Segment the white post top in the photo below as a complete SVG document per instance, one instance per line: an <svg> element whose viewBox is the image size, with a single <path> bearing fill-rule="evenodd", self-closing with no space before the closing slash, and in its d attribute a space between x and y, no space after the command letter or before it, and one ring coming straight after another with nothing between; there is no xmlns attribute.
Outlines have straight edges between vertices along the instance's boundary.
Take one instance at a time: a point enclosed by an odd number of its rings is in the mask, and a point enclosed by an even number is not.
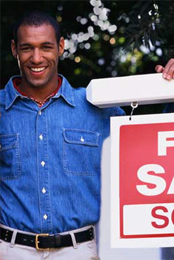
<svg viewBox="0 0 174 260"><path fill-rule="evenodd" d="M153 74L137 75L132 76L118 77L107 78L97 79L92 80L87 87L86 92L87 100L94 105L100 107L126 106L131 104L132 102L136 102L139 104L150 104L161 103L174 102L174 80L168 81L163 78L161 73L157 73Z"/></svg>

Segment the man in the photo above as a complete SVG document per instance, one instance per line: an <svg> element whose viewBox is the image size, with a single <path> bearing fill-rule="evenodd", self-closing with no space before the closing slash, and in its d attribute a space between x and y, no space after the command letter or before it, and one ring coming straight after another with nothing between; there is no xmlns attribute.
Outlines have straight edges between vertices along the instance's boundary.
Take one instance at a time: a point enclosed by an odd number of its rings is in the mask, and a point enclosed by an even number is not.
<svg viewBox="0 0 174 260"><path fill-rule="evenodd" d="M1 210L0 225L0 254L1 260L23 260L60 259L82 260L98 259L95 238L94 225L99 221L100 207L100 157L103 140L109 135L109 117L113 115L119 116L125 114L120 108L100 109L90 104L85 100L85 88L73 89L66 79L57 72L58 60L64 49L64 41L60 34L59 28L55 20L41 12L33 12L21 19L14 31L14 38L11 45L13 56L18 60L21 76L11 77L4 90L0 91L0 110L1 114L0 129L0 206ZM170 70L166 70L168 76Z"/></svg>
<svg viewBox="0 0 174 260"><path fill-rule="evenodd" d="M63 76L57 74L58 60L64 49L64 40L60 35L59 28L56 21L45 14L38 12L33 12L23 18L17 25L14 31L14 38L11 44L13 56L17 59L22 76L16 76L10 79L5 88L0 95L1 112L0 143L0 173L1 181L0 186L1 230L1 239L0 248L1 260L48 259L49 255L52 260L57 259L85 259L98 259L93 225L98 222L100 209L100 157L103 140L109 135L109 116L114 115L121 115L125 113L119 108L101 110L85 101L85 88L73 89ZM55 250L46 251L48 247Z"/></svg>

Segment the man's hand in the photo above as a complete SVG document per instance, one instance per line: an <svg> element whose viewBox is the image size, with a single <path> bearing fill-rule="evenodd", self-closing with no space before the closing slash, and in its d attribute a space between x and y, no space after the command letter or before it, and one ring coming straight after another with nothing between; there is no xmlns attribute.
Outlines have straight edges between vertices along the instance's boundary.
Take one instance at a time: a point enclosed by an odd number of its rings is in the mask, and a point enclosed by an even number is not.
<svg viewBox="0 0 174 260"><path fill-rule="evenodd" d="M157 65L155 68L156 72L161 73L163 73L163 78L167 80L169 80L174 79L174 58L173 58L169 60L165 67L161 66L162 65Z"/></svg>

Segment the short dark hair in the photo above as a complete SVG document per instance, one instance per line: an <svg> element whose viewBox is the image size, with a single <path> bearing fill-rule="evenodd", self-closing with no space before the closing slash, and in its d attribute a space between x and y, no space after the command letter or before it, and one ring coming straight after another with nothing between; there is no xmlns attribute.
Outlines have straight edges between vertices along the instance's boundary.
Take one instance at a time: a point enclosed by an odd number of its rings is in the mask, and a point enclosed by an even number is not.
<svg viewBox="0 0 174 260"><path fill-rule="evenodd" d="M61 37L60 27L58 23L54 18L47 14L36 10L37 11L26 12L17 22L14 26L13 31L13 37L16 45L17 47L18 37L18 30L20 26L28 25L29 26L34 26L38 27L44 24L51 25L53 28L54 29L57 42L58 45Z"/></svg>

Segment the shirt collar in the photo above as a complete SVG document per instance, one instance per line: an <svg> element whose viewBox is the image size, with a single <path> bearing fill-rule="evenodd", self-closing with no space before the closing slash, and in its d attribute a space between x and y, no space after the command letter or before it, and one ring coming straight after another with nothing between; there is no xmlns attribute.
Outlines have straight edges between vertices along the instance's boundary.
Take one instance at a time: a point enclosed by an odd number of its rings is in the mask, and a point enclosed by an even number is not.
<svg viewBox="0 0 174 260"><path fill-rule="evenodd" d="M74 90L70 84L67 80L63 75L59 74L59 75L62 79L62 83L61 87L58 92L53 98L63 97L66 102L70 105L74 107L75 107L74 91Z"/></svg>
<svg viewBox="0 0 174 260"><path fill-rule="evenodd" d="M63 75L59 75L62 77L62 85L59 90L58 93L52 98L59 98L61 95L67 103L72 106L75 107L74 92L72 87ZM16 78L20 78L20 76L15 76L11 77L7 84L5 88L6 94L6 110L10 108L13 104L17 98L22 96L22 94L21 94L14 88L13 83L13 79Z"/></svg>
<svg viewBox="0 0 174 260"><path fill-rule="evenodd" d="M18 97L21 96L23 96L18 92L16 91L13 85L13 80L14 78L18 78L21 76L14 76L12 77L11 77L7 84L5 88L6 98L5 100L6 104L6 110L10 108Z"/></svg>

